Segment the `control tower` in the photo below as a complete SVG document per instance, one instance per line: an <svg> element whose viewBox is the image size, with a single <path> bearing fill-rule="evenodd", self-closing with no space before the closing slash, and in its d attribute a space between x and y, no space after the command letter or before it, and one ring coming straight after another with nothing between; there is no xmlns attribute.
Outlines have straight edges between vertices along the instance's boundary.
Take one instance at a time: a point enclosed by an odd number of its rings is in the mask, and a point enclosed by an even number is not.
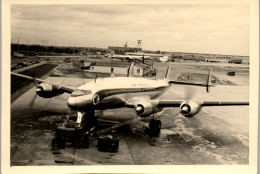
<svg viewBox="0 0 260 174"><path fill-rule="evenodd" d="M142 48L141 44L142 40L137 40L137 48L141 48L140 49Z"/></svg>

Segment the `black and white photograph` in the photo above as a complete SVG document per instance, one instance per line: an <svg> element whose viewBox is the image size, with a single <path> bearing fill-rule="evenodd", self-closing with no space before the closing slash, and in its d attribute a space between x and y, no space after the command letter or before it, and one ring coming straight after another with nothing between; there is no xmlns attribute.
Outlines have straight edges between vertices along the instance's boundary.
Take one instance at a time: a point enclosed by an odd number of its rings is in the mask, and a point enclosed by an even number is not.
<svg viewBox="0 0 260 174"><path fill-rule="evenodd" d="M187 172L194 168L194 172L207 172L203 168L219 168L228 173L228 169L238 172L255 173L257 157L257 108L259 69L258 16L256 16L258 1L209 2L183 3L172 1L158 2L121 2L87 1L76 3L24 1L4 1L2 8L6 18L3 22L3 29L2 62L2 144L2 162L5 158L4 166L8 166L7 173L18 173L22 171L33 172L55 171L63 168L65 173L77 173L73 170L84 168L83 172L110 172L172 173L172 170L186 168L181 172Z"/></svg>

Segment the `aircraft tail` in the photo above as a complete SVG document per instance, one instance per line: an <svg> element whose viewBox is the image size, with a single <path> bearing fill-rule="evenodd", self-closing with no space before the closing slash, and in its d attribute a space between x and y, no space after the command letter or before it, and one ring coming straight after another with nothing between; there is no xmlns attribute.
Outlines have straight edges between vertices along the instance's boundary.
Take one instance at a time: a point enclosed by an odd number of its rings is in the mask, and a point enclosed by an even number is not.
<svg viewBox="0 0 260 174"><path fill-rule="evenodd" d="M209 88L211 85L211 78L212 80L211 75L212 68L211 68L208 74L207 80L206 91L209 92Z"/></svg>
<svg viewBox="0 0 260 174"><path fill-rule="evenodd" d="M169 66L166 73L164 80L168 81L168 83L175 84L187 85L198 86L202 86L206 87L206 91L209 92L209 88L212 86L215 86L211 84L211 75L212 67L209 71L207 78L206 83L201 83L191 82L187 81L187 82L182 81L178 81L172 80L169 78L170 70L170 66Z"/></svg>
<svg viewBox="0 0 260 174"><path fill-rule="evenodd" d="M132 62L128 69L128 72L127 77L133 77L134 75L134 62Z"/></svg>
<svg viewBox="0 0 260 174"><path fill-rule="evenodd" d="M166 72L164 80L168 80L169 81L170 80L171 66L172 65L169 65Z"/></svg>

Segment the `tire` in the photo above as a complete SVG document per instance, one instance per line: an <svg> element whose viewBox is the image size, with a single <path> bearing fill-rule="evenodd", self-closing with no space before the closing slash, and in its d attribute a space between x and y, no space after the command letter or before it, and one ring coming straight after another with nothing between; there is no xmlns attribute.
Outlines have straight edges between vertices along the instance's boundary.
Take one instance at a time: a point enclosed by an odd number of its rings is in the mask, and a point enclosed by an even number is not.
<svg viewBox="0 0 260 174"><path fill-rule="evenodd" d="M81 147L82 146L82 142L81 139L77 138L75 138L73 142L73 146L77 148Z"/></svg>
<svg viewBox="0 0 260 174"><path fill-rule="evenodd" d="M89 146L89 141L88 137L83 137L82 142L82 147L84 148L88 148Z"/></svg>
<svg viewBox="0 0 260 174"><path fill-rule="evenodd" d="M154 128L156 120L152 119L151 119L149 123L149 128L150 130Z"/></svg>
<svg viewBox="0 0 260 174"><path fill-rule="evenodd" d="M161 126L161 121L160 120L156 120L155 125L156 123L156 128L160 129L159 130L160 132Z"/></svg>
<svg viewBox="0 0 260 174"><path fill-rule="evenodd" d="M52 139L51 145L52 143L52 149L56 149L59 148L59 142L57 138L53 138L55 139Z"/></svg>
<svg viewBox="0 0 260 174"><path fill-rule="evenodd" d="M156 120L152 119L151 121L150 119L149 128L149 135L150 137L157 136L158 136L159 132L160 134L161 125L161 121L160 120Z"/></svg>
<svg viewBox="0 0 260 174"><path fill-rule="evenodd" d="M63 140L58 140L59 145L57 146L61 149L65 149L65 141Z"/></svg>

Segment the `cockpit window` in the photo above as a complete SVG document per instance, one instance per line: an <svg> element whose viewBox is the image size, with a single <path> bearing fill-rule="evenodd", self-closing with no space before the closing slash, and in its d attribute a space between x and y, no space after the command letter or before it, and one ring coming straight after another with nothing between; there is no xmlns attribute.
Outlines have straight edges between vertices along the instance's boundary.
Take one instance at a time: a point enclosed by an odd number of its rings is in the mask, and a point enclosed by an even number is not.
<svg viewBox="0 0 260 174"><path fill-rule="evenodd" d="M78 89L74 91L71 95L73 97L85 95L88 95L92 93L91 90L88 90Z"/></svg>

